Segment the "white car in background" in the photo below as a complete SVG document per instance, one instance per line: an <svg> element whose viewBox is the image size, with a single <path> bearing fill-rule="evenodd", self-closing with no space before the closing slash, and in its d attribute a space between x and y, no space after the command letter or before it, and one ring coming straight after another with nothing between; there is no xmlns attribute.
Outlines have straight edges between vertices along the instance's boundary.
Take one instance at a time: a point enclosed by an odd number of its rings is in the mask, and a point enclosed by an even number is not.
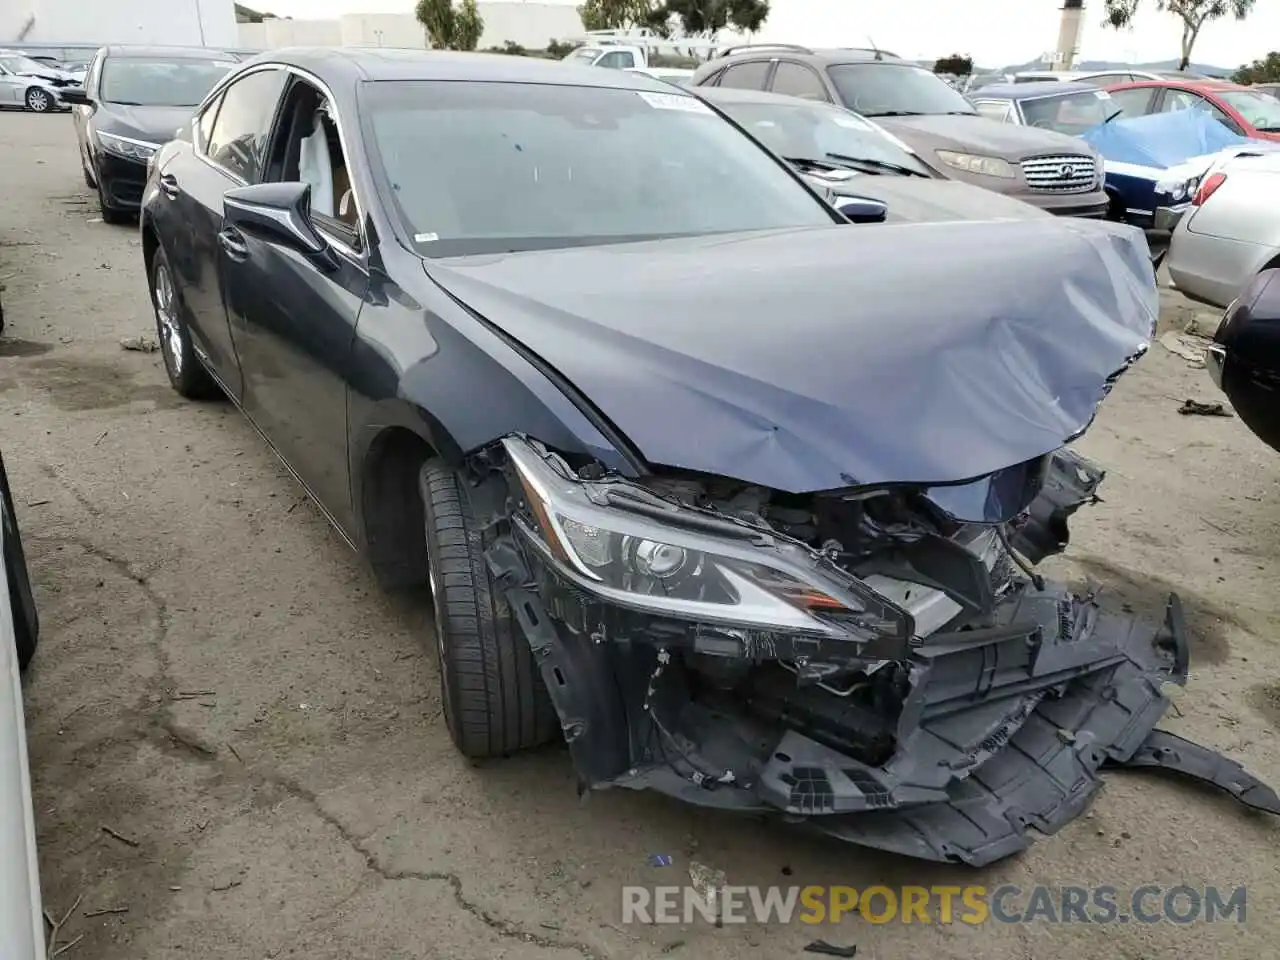
<svg viewBox="0 0 1280 960"><path fill-rule="evenodd" d="M1231 157L1210 168L1203 176L1191 207L1173 233L1166 263L1171 277L1178 289L1190 298L1224 308L1265 268L1280 266L1280 152Z"/></svg>
<svg viewBox="0 0 1280 960"><path fill-rule="evenodd" d="M43 960L47 954L37 858L20 673L34 654L40 630L17 522L2 459L0 459L0 567L4 568L0 592L0 957L4 960Z"/></svg>

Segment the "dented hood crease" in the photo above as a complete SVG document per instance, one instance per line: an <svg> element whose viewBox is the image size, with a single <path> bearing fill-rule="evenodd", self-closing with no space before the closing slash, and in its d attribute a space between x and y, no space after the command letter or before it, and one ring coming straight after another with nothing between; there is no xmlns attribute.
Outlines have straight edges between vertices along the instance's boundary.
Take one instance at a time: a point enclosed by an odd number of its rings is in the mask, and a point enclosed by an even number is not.
<svg viewBox="0 0 1280 960"><path fill-rule="evenodd" d="M1130 226L1056 219L859 226L728 235L432 261L425 267L435 282L554 367L610 419L650 463L717 474L792 493L892 482L934 485L970 480L1054 451L1089 422L1111 376L1150 340L1159 304L1144 236Z"/></svg>

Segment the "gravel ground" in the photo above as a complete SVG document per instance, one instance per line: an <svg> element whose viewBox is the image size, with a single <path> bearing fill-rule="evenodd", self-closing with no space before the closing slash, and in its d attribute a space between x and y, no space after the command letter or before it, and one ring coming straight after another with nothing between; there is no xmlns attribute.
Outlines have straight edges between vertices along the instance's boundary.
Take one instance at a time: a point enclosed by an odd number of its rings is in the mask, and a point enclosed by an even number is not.
<svg viewBox="0 0 1280 960"><path fill-rule="evenodd" d="M779 826L696 812L655 796L605 792L580 802L563 748L484 765L467 764L450 747L441 714L427 600L385 597L240 415L225 404L186 404L168 389L158 356L122 351L120 338L153 331L136 231L104 225L81 179L70 121L66 116L0 115L7 188L0 200L0 270L8 328L0 349L2 439L42 614L43 645L25 686L45 901L56 916L80 899L60 942L84 936L65 957L148 958L573 958L796 956L813 937L858 945L860 958L992 958L1206 955L1228 960L1269 954L1280 926L1264 892L1276 881L1280 824L1208 791L1148 774L1113 774L1091 813L1021 857L981 872L939 867L811 841ZM1217 399L1204 373L1158 346L1122 382L1082 446L1110 469L1103 504L1076 517L1072 548L1056 572L1102 581L1115 603L1156 614L1170 588L1183 594L1194 630L1193 679L1166 727L1219 748L1280 785L1280 664L1276 657L1280 461L1235 420L1177 416L1182 398ZM1065 884L1250 886L1247 923L1151 926L874 924L847 918L837 929L790 926L621 927L621 885L682 883L693 861L723 871L732 884ZM1198 311L1168 291L1164 325L1179 326ZM671 867L651 866L650 855L669 854Z"/></svg>

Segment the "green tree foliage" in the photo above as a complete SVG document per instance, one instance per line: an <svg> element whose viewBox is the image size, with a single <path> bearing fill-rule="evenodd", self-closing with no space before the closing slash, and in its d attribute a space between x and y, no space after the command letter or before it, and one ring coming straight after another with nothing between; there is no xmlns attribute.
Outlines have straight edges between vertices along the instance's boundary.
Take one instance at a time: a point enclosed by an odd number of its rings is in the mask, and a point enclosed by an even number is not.
<svg viewBox="0 0 1280 960"><path fill-rule="evenodd" d="M1244 20L1253 10L1256 0L1154 0L1156 9L1177 16L1182 21L1181 57L1179 69L1185 70L1189 65L1193 48L1202 28L1209 22L1231 16L1238 20ZM1105 0L1105 24L1117 29L1129 28L1143 0Z"/></svg>
<svg viewBox="0 0 1280 960"><path fill-rule="evenodd" d="M1268 82L1280 82L1280 52L1268 52L1265 58L1257 60L1238 69L1231 78L1234 82L1242 84L1252 84Z"/></svg>
<svg viewBox="0 0 1280 960"><path fill-rule="evenodd" d="M585 30L629 30L635 28L648 28L658 35L669 36L670 13L664 0L586 0L577 8Z"/></svg>
<svg viewBox="0 0 1280 960"><path fill-rule="evenodd" d="M415 17L424 27L433 48L441 49L475 51L483 32L484 23L474 0L461 0L456 6L452 0L418 0L415 9Z"/></svg>
<svg viewBox="0 0 1280 960"><path fill-rule="evenodd" d="M967 76L973 73L973 62L971 57L958 54L953 54L949 56L939 58L934 62L933 73L961 76Z"/></svg>
<svg viewBox="0 0 1280 960"><path fill-rule="evenodd" d="M685 35L713 35L729 26L743 32L752 33L758 31L769 15L770 7L768 0L666 0L666 7L670 15L676 17Z"/></svg>

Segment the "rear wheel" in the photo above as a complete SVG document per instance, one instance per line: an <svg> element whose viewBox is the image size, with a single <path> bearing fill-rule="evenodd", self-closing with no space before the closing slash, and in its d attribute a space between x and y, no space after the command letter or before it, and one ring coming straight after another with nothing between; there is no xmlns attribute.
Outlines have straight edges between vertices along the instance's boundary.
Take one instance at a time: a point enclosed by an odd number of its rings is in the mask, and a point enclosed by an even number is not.
<svg viewBox="0 0 1280 960"><path fill-rule="evenodd" d="M431 460L420 472L420 490L424 506L429 575L435 610L435 627L445 719L453 741L462 754L474 758L502 756L547 743L555 737L559 725L531 650L501 591L493 585L484 556L484 536L474 520L469 499L456 472L440 460Z"/></svg>
<svg viewBox="0 0 1280 960"><path fill-rule="evenodd" d="M44 113L53 110L53 98L47 91L39 87L29 87L25 95L25 106L30 112Z"/></svg>
<svg viewBox="0 0 1280 960"><path fill-rule="evenodd" d="M216 384L195 353L185 319L184 308L163 248L157 247L150 268L150 287L158 338L165 369L174 390L183 396L192 399L202 399L216 396L218 392Z"/></svg>

